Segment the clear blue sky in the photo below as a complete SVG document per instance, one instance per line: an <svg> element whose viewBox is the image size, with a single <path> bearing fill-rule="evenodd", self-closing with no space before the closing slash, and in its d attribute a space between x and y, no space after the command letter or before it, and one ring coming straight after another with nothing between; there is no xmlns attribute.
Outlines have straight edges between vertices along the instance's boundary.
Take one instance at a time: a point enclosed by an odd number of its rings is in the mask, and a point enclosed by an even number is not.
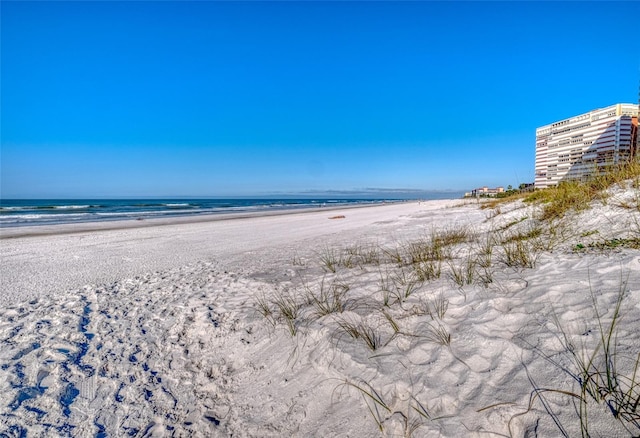
<svg viewBox="0 0 640 438"><path fill-rule="evenodd" d="M533 180L535 127L613 103L637 101L640 72L640 2L172 2L1 2L1 196L6 197L215 196L371 188L441 190L467 190L480 185L515 185Z"/></svg>

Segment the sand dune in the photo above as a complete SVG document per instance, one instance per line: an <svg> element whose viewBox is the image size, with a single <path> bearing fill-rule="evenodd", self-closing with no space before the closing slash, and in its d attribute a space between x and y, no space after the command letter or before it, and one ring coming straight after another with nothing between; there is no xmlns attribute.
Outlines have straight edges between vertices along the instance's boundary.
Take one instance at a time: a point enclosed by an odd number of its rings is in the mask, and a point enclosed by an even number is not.
<svg viewBox="0 0 640 438"><path fill-rule="evenodd" d="M600 342L597 309L605 326L611 321L617 300L622 297L621 315L615 335L619 372L629 374L640 349L640 252L627 244L640 236L639 212L610 201L545 228L535 220L535 208L518 202L489 211L461 201L431 201L277 216L130 227L124 222L115 229L89 230L67 234L65 228L49 229L45 235L13 237L4 229L0 243L2 270L0 324L0 433L12 436L331 436L496 436L580 436L576 398L558 391L578 393L574 355L591 354ZM638 423L617 421L605 403L589 402L589 427L594 436L621 437L639 433ZM435 240L449 238L438 247L442 257L423 256ZM613 200L634 196L633 189L616 189ZM530 259L518 261L514 253L519 241ZM297 314L288 321L280 306L290 303ZM318 302L334 307L324 313ZM555 389L536 396L535 389ZM628 239L617 246L611 239Z"/></svg>

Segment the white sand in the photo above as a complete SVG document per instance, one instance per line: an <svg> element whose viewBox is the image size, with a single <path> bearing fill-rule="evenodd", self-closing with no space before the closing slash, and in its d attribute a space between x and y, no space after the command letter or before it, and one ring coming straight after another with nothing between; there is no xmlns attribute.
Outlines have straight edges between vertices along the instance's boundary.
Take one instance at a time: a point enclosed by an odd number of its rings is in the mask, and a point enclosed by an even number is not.
<svg viewBox="0 0 640 438"><path fill-rule="evenodd" d="M466 253L477 250L486 233L515 222L502 235L535 226L532 209L521 204L501 207L501 215L458 201L434 201L273 216L177 223L118 223L70 230L68 226L1 231L0 390L0 434L39 436L377 436L401 436L414 429L414 436L562 436L553 419L571 436L581 435L573 397L549 391L529 405L534 387L579 392L572 375L573 365L558 324L580 353L593 351L599 338L590 289L605 323L609 321L620 289L624 288L623 317L617 329L619 367L627 370L640 350L640 254L634 249L572 251L576 244L640 235L639 213L617 205L638 195L632 190L617 190L615 200L572 217L570 226L557 225L552 251L539 251L534 268L507 267L497 247L491 268L493 283L458 286L452 278L450 265L463 267ZM383 307L382 283L411 272L388 261L339 266L336 273L323 271L320 258L346 248L407 246L438 229L466 228L479 235L477 243L464 243L452 248L453 259L443 264L440 278L420 283L405 300ZM293 296L302 306L296 323L297 335L292 337L282 319L273 325L257 311L256 297ZM310 304L302 302L306 291L318 294L333 284L348 285L346 311L317 318ZM631 436L602 404L589 403L589 420L594 436ZM340 328L341 320L373 328L383 344L373 352L362 339L353 339ZM445 299L449 304L442 318L424 313L427 307ZM450 334L450 346L437 343L436 328ZM395 334L383 311L397 323L400 333ZM381 399L387 410L354 385Z"/></svg>

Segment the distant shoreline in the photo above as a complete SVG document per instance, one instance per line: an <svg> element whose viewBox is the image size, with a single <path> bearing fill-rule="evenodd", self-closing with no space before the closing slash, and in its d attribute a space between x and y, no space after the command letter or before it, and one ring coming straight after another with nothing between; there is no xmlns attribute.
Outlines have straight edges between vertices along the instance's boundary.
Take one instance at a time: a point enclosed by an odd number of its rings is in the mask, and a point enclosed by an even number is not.
<svg viewBox="0 0 640 438"><path fill-rule="evenodd" d="M62 235L102 231L122 230L188 224L267 217L316 213L320 211L326 212L371 207L378 207L396 204L404 204L435 201L443 200L396 200L367 204L340 204L335 206L327 205L312 205L294 208L286 208L275 210L248 211L240 212L226 211L207 214L191 215L180 215L138 219L106 219L73 223L66 223L27 225L4 227L0 227L0 240L17 238L54 235Z"/></svg>

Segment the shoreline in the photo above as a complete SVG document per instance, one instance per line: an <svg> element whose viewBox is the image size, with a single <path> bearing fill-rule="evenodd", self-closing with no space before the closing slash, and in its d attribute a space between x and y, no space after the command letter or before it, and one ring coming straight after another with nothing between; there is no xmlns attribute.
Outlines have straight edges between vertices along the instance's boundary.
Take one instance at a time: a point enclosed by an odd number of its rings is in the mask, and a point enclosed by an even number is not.
<svg viewBox="0 0 640 438"><path fill-rule="evenodd" d="M64 292L79 288L87 284L99 284L206 260L217 260L234 270L241 264L253 265L248 256L262 250L265 259L274 259L272 253L283 253L299 247L317 246L318 240L326 243L348 241L351 236L364 236L378 228L384 228L386 223L394 223L402 215L411 216L423 211L437 211L444 206L455 204L457 200L434 200L422 202L407 202L378 205L359 205L346 207L272 212L265 214L261 212L200 217L161 218L142 221L135 220L88 223L80 227L74 224L62 224L1 230L0 247L0 263L3 267L3 274L0 278L0 289L5 292L0 298L0 305L21 299L32 299L43 294ZM345 216L344 219L329 220L333 216Z"/></svg>
<svg viewBox="0 0 640 438"><path fill-rule="evenodd" d="M17 238L65 234L72 234L99 231L107 231L173 225L189 224L263 217L283 216L363 208L378 207L401 204L422 203L436 201L453 201L457 199L440 199L436 200L409 200L387 201L375 204L362 204L331 206L315 206L292 208L286 208L268 211L223 212L192 215L178 215L153 218L119 219L107 219L69 223L46 224L0 227L0 240Z"/></svg>

